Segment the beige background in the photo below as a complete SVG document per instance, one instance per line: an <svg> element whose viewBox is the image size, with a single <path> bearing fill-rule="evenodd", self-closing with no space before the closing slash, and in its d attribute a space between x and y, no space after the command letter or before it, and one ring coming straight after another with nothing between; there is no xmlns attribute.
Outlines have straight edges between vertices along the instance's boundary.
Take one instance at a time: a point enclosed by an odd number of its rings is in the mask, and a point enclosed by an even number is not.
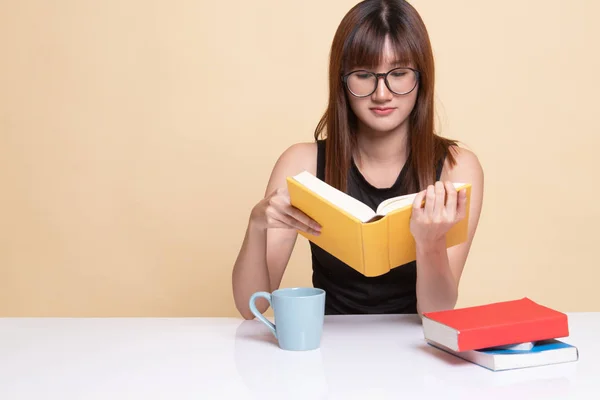
<svg viewBox="0 0 600 400"><path fill-rule="evenodd" d="M309 140L325 104L328 50L337 24L355 1L153 1L0 1L0 316L235 316L229 277L251 208L261 197L271 169L278 155L291 143ZM483 215L461 285L459 306L526 296L565 311L600 311L598 251L600 218L597 170L600 139L598 104L600 57L598 49L600 4L594 0L510 0L499 2L414 0L429 29L437 61L439 125L444 135L455 137L478 154L487 175ZM300 237L282 286L310 285L310 261L307 241Z"/></svg>

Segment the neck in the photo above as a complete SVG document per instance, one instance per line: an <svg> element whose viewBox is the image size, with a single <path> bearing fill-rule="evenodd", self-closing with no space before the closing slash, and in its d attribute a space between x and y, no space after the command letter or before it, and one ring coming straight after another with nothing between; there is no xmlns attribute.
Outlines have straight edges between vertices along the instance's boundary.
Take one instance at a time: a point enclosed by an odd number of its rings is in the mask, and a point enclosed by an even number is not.
<svg viewBox="0 0 600 400"><path fill-rule="evenodd" d="M371 132L367 129L360 127L357 137L357 147L355 153L358 165L383 165L388 166L399 165L403 165L407 158L407 147L408 130L405 123L396 130L383 134L375 132Z"/></svg>

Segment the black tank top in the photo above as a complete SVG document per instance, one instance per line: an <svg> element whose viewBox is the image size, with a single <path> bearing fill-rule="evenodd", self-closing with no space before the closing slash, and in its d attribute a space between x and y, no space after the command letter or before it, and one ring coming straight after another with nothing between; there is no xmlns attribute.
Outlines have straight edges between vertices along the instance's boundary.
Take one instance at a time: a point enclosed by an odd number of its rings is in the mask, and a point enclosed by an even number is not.
<svg viewBox="0 0 600 400"><path fill-rule="evenodd" d="M412 262L392 269L386 274L375 277L366 277L310 241L313 274L312 278L313 286L326 291L325 314L395 314L416 313L417 300L416 295L416 263ZM404 165L395 183L390 188L377 188L368 183L358 169L355 163L351 161L351 166L348 175L348 194L366 204L375 210L378 204L388 198L408 194L402 184L408 163ZM324 180L325 168L325 140L318 140L317 177ZM436 179L439 181L444 160L438 163L436 170Z"/></svg>

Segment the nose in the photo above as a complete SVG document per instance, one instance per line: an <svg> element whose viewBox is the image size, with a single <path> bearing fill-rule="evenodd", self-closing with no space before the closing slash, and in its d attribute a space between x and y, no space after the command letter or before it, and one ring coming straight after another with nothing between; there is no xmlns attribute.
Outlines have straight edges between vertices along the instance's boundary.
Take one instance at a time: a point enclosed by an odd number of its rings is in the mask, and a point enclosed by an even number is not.
<svg viewBox="0 0 600 400"><path fill-rule="evenodd" d="M383 102L391 100L393 97L393 93L390 91L385 83L385 77L378 77L376 90L372 95L372 100L376 102Z"/></svg>

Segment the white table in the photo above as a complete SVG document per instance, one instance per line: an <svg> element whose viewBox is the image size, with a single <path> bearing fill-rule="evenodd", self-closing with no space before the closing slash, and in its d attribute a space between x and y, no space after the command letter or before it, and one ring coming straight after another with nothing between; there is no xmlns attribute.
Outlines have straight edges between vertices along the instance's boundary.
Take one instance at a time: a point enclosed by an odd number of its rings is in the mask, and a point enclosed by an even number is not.
<svg viewBox="0 0 600 400"><path fill-rule="evenodd" d="M321 349L309 352L286 352L278 348L272 335L260 322L229 318L172 318L62 319L58 318L0 319L0 399L232 399L445 399L600 399L600 347L596 339L600 331L600 313L569 313L571 335L566 341L579 346L580 360L574 363L499 372L493 372L441 352L424 343L420 321L417 316L326 316Z"/></svg>

